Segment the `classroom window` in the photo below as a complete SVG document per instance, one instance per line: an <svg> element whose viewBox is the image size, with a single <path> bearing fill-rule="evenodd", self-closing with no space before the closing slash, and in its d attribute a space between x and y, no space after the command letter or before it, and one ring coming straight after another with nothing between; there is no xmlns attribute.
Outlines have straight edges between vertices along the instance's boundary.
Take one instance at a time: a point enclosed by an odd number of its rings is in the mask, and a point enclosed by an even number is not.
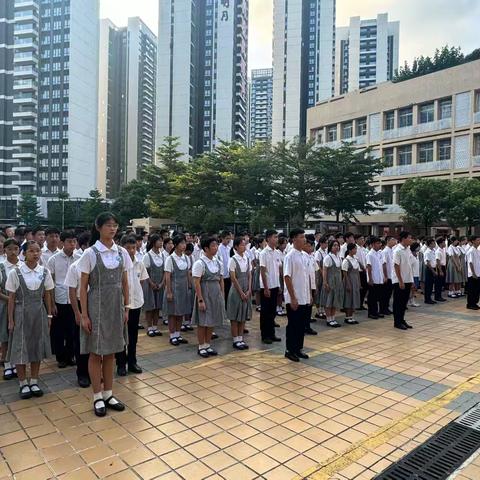
<svg viewBox="0 0 480 480"><path fill-rule="evenodd" d="M393 130L395 127L395 112L393 111L388 111L390 112L385 112L384 117L384 130Z"/></svg>
<svg viewBox="0 0 480 480"><path fill-rule="evenodd" d="M367 133L367 120L365 116L364 118L358 119L356 123L356 136L365 136Z"/></svg>
<svg viewBox="0 0 480 480"><path fill-rule="evenodd" d="M332 142L337 141L337 125L327 126L327 140L328 142Z"/></svg>
<svg viewBox="0 0 480 480"><path fill-rule="evenodd" d="M394 149L392 148L385 148L383 151L383 159L386 167L390 167L393 166L394 162Z"/></svg>
<svg viewBox="0 0 480 480"><path fill-rule="evenodd" d="M342 139L348 139L352 138L353 134L353 123L351 122L347 122L342 124Z"/></svg>
<svg viewBox="0 0 480 480"><path fill-rule="evenodd" d="M474 111L475 113L480 112L480 90L474 92Z"/></svg>
<svg viewBox="0 0 480 480"><path fill-rule="evenodd" d="M420 106L419 111L419 123L426 123L433 122L434 120L434 102L426 104Z"/></svg>
<svg viewBox="0 0 480 480"><path fill-rule="evenodd" d="M446 119L451 118L452 105L452 101L451 98L447 98L449 99L444 99L439 102L439 119Z"/></svg>
<svg viewBox="0 0 480 480"><path fill-rule="evenodd" d="M399 127L401 128L411 126L413 125L413 109L412 107L409 107L399 110Z"/></svg>
<svg viewBox="0 0 480 480"><path fill-rule="evenodd" d="M393 200L394 192L393 185L384 185L386 186L382 186L382 190L383 202L384 205L391 205L393 204Z"/></svg>
<svg viewBox="0 0 480 480"><path fill-rule="evenodd" d="M398 165L411 165L412 161L412 148L411 144L406 146L402 146L398 148Z"/></svg>
<svg viewBox="0 0 480 480"><path fill-rule="evenodd" d="M443 140L439 140L438 143L438 160L450 160L451 158L451 141L450 139L447 139Z"/></svg>
<svg viewBox="0 0 480 480"><path fill-rule="evenodd" d="M474 156L480 156L480 134L476 134L475 136L474 134Z"/></svg>
<svg viewBox="0 0 480 480"><path fill-rule="evenodd" d="M433 142L424 142L426 143L421 143L417 145L418 151L418 163L426 163L433 162Z"/></svg>

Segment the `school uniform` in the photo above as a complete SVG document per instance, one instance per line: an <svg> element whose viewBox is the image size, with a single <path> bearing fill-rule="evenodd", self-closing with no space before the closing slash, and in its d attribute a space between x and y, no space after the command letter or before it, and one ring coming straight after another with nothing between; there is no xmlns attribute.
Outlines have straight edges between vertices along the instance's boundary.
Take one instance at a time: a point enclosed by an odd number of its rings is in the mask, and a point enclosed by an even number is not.
<svg viewBox="0 0 480 480"><path fill-rule="evenodd" d="M447 260L446 281L447 284L460 284L464 281L462 252L459 246L450 245L447 250L447 254L448 262Z"/></svg>
<svg viewBox="0 0 480 480"><path fill-rule="evenodd" d="M417 256L415 255L411 252L410 257L410 261L412 270L413 278L413 282L417 290L420 286L419 273L420 275L420 264L418 254L417 252Z"/></svg>
<svg viewBox="0 0 480 480"><path fill-rule="evenodd" d="M227 301L227 309L226 313L228 320L243 323L251 319L252 313L252 309L251 298L248 298L246 302L242 300L236 288L232 286L229 293ZM229 267L229 272L235 272L235 276L243 293L247 293L250 284L251 268L250 261L245 252L243 256L242 256L237 253L232 257L230 258Z"/></svg>
<svg viewBox="0 0 480 480"><path fill-rule="evenodd" d="M8 322L8 302L0 301L0 343L7 343L9 339ZM8 276L12 270L16 268L22 266L20 261L16 264L12 264L6 260L4 262L0 262L0 289L3 294L8 295L6 288L6 283Z"/></svg>
<svg viewBox="0 0 480 480"><path fill-rule="evenodd" d="M221 243L218 248L217 256L218 256L222 264L222 274L224 281L224 289L225 299L224 303L226 309L228 296L230 290L231 284L228 267L230 256L231 245L225 245Z"/></svg>
<svg viewBox="0 0 480 480"><path fill-rule="evenodd" d="M440 265L437 267L438 273L434 280L435 290L435 301L445 301L442 297L442 292L444 288L445 284L446 274L446 266L447 260L446 253L446 249L438 247L435 250L435 257L436 263Z"/></svg>
<svg viewBox="0 0 480 480"><path fill-rule="evenodd" d="M138 339L138 328L141 311L144 301L144 296L141 282L145 282L149 277L144 263L135 258L132 267L127 270L129 290L129 302L130 308L128 314L127 331L128 329L128 348L116 353L116 363L118 367L126 367L128 362L129 370L137 365L136 350Z"/></svg>
<svg viewBox="0 0 480 480"><path fill-rule="evenodd" d="M342 278L341 268L342 262L339 256L332 253L330 253L323 259L323 267L326 268L326 277L323 282L321 298L320 302L323 307L328 308L342 309L344 305L344 288ZM327 291L325 284L328 284L329 288Z"/></svg>
<svg viewBox="0 0 480 480"><path fill-rule="evenodd" d="M135 254L135 258L138 262L142 262L145 255L145 253L141 250L137 250Z"/></svg>
<svg viewBox="0 0 480 480"><path fill-rule="evenodd" d="M413 275L410 257L411 253L410 249L398 243L393 252L393 266L399 266L401 277L405 287L402 290L399 285L399 278L394 267L392 270L393 297L393 306L394 326L402 328L402 326L408 328L409 326L405 321L405 313L410 296L410 292L413 282Z"/></svg>
<svg viewBox="0 0 480 480"><path fill-rule="evenodd" d="M180 257L174 252L168 256L165 262L164 271L171 273L170 281L173 298L170 302L167 297L167 288L164 289L163 314L170 316L182 316L191 314L190 305L190 299L188 289L188 282L189 264L186 255L182 254Z"/></svg>
<svg viewBox="0 0 480 480"><path fill-rule="evenodd" d="M315 259L315 253L309 254L307 252L308 260L308 267L310 283L310 287L312 298L313 300L316 295L316 274L319 268L317 263ZM310 323L312 318L313 304L308 303L306 314L304 318L304 328L305 332L312 335L316 335L318 333L312 329ZM303 341L300 348L303 349Z"/></svg>
<svg viewBox="0 0 480 480"><path fill-rule="evenodd" d="M260 296L261 301L260 322L261 337L263 341L271 340L276 338L275 331L275 323L277 300L280 285L279 278L279 273L280 269L279 258L275 250L268 246L262 250L259 256L259 262L260 268L264 267L267 284L264 284L263 278L260 270ZM266 297L264 292L265 288L269 288L270 296Z"/></svg>
<svg viewBox="0 0 480 480"><path fill-rule="evenodd" d="M253 271L252 286L252 292L257 293L255 292L259 292L260 288L260 273L259 256L261 252L261 249L258 249L254 247L252 249L253 255L253 259L255 262L255 267Z"/></svg>
<svg viewBox="0 0 480 480"><path fill-rule="evenodd" d="M80 272L89 274L88 309L88 315L92 324L92 330L89 334L82 328L80 334L80 346L82 354L91 353L98 355L107 355L119 352L124 349L126 331L124 327L124 316L122 279L123 273L132 267L132 262L126 250L114 243L110 249L98 240L93 247L87 248L80 259L77 267Z"/></svg>
<svg viewBox="0 0 480 480"><path fill-rule="evenodd" d="M432 270L436 271L436 257L434 249L427 248L424 254L425 276L424 298L426 303L432 303L432 298L433 288L436 275L435 276Z"/></svg>
<svg viewBox="0 0 480 480"><path fill-rule="evenodd" d="M148 251L144 256L142 260L144 266L151 281L156 284L161 284L164 279L164 268L166 260L169 257L163 249L156 253L152 250ZM161 310L163 306L164 292L164 285L158 290L153 290L148 281L143 284L144 302L144 311Z"/></svg>
<svg viewBox="0 0 480 480"><path fill-rule="evenodd" d="M38 265L32 270L26 264L22 265L11 270L8 276L5 287L8 292L15 293L15 302L14 317L15 325L13 330L10 334L6 360L16 365L23 365L34 362L40 362L51 355L51 350L49 334L49 323L44 300L44 292L53 290L55 286L51 274L45 267Z"/></svg>
<svg viewBox="0 0 480 480"><path fill-rule="evenodd" d="M371 271L369 281L374 283L368 285L368 296L367 298L368 314L370 316L378 317L380 310L380 304L384 289L384 273L383 266L385 262L385 258L380 250L376 251L372 248L366 256L366 265L370 265Z"/></svg>
<svg viewBox="0 0 480 480"><path fill-rule="evenodd" d="M345 272L347 277L344 283L344 299L343 308L357 310L360 306L360 290L361 286L360 281L360 265L356 257L348 256L342 261L342 271Z"/></svg>
<svg viewBox="0 0 480 480"><path fill-rule="evenodd" d="M360 282L360 309L364 310L364 302L366 294L368 290L368 285L366 267L366 256L368 252L366 248L359 245L357 245L357 252L355 257L358 261L360 268L359 272Z"/></svg>
<svg viewBox="0 0 480 480"><path fill-rule="evenodd" d="M392 281L393 259L393 249L387 246L383 249L383 254L385 262L387 275L387 279L384 284L383 291L382 295L380 299L380 313L384 315L391 315L390 306L390 301L392 296L393 288Z"/></svg>
<svg viewBox="0 0 480 480"><path fill-rule="evenodd" d="M328 255L328 251L320 248L315 252L315 260L317 264L318 268L316 270L316 283L315 296L314 303L323 310L323 308L320 301L322 289L323 281L322 271L323 267L323 259Z"/></svg>
<svg viewBox="0 0 480 480"><path fill-rule="evenodd" d="M61 251L59 248L53 251L48 249L46 245L43 246L41 250L41 264L45 266L47 266L50 258L57 253Z"/></svg>
<svg viewBox="0 0 480 480"><path fill-rule="evenodd" d="M467 308L477 310L478 304L480 297L480 250L472 246L469 250L467 254L468 276L467 303ZM472 271L471 265L473 265L473 269Z"/></svg>
<svg viewBox="0 0 480 480"><path fill-rule="evenodd" d="M338 256L343 260L346 257L347 253L347 248L348 244L345 242L341 245Z"/></svg>
<svg viewBox="0 0 480 480"><path fill-rule="evenodd" d="M76 362L76 374L78 379L89 379L88 364L89 354L80 354L80 330L83 328L75 322L74 335L74 351ZM72 263L67 272L64 283L67 288L75 288L79 311L81 311L80 299L81 273L78 267L79 258Z"/></svg>

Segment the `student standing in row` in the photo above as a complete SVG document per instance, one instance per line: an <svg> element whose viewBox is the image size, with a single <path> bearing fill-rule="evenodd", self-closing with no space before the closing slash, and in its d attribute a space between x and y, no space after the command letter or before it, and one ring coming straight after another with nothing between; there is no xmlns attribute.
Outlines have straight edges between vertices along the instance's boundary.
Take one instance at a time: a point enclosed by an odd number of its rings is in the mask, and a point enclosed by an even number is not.
<svg viewBox="0 0 480 480"><path fill-rule="evenodd" d="M445 239L441 237L437 239L437 247L435 250L435 255L437 275L435 278L435 301L439 302L443 302L447 301L442 297L442 292L445 285L446 269L446 265L447 259L445 247Z"/></svg>
<svg viewBox="0 0 480 480"><path fill-rule="evenodd" d="M411 257L410 256L413 279L413 283L411 291L410 298L409 306L416 307L421 306L416 302L415 298L415 294L420 287L420 269L419 256L418 258L420 247L420 243L415 242L410 245Z"/></svg>
<svg viewBox="0 0 480 480"><path fill-rule="evenodd" d="M342 280L341 264L342 262L338 254L340 247L338 240L331 240L328 245L328 254L323 261L323 283L321 299L321 304L325 309L327 326L337 328L341 325L335 320L336 311L343 308L344 298L344 288Z"/></svg>
<svg viewBox="0 0 480 480"><path fill-rule="evenodd" d="M461 259L461 251L459 247L459 241L457 237L454 236L449 239L450 244L447 250L447 256L448 260L447 264L446 281L449 287L448 297L453 298L461 297L461 285L463 282L463 267Z"/></svg>
<svg viewBox="0 0 480 480"><path fill-rule="evenodd" d="M325 235L318 240L317 249L315 255L315 260L318 268L316 270L316 288L315 303L317 308L317 312L315 317L319 319L326 319L326 316L324 308L321 304L321 295L323 284L323 260L328 253L328 239Z"/></svg>
<svg viewBox="0 0 480 480"><path fill-rule="evenodd" d="M222 273L224 285L225 299L225 309L226 306L228 295L231 285L229 272L228 267L230 256L231 245L232 235L230 231L225 230L221 232L219 236L221 243L218 247L218 256L222 264Z"/></svg>
<svg viewBox="0 0 480 480"><path fill-rule="evenodd" d="M410 295L410 290L413 283L413 276L410 257L411 253L409 248L412 242L412 235L408 232L402 231L399 236L399 243L393 253L393 269L392 273L393 295L393 305L394 327L403 330L413 328L404 320L405 313Z"/></svg>
<svg viewBox="0 0 480 480"><path fill-rule="evenodd" d="M393 249L396 244L395 238L391 236L387 236L385 239L386 244L383 250L384 260L384 275L386 279L384 286L384 291L380 299L380 306L381 308L380 313L383 315L390 315L393 313L390 309L390 301L392 296L393 288L392 282L393 268Z"/></svg>
<svg viewBox="0 0 480 480"><path fill-rule="evenodd" d="M313 303L311 292L310 278L307 254L302 250L305 243L305 233L303 229L292 229L290 233L290 239L292 243L292 247L286 256L284 264L285 298L287 310L286 345L285 357L292 361L297 362L301 359L309 359L308 355L302 352L302 348L304 337L304 324L306 316L308 312L308 306Z"/></svg>
<svg viewBox="0 0 480 480"><path fill-rule="evenodd" d="M315 243L313 236L307 235L305 243L303 247L303 251L307 254L307 260L308 258L307 266L310 278L310 287L312 299L315 299L316 295L316 272L319 267L316 262L314 253ZM319 333L312 328L311 327L311 322L315 322L316 320L312 318L313 306L313 302L307 306L307 311L306 315L304 319L304 335L316 335ZM301 349L303 349L303 342L301 345Z"/></svg>
<svg viewBox="0 0 480 480"><path fill-rule="evenodd" d="M60 231L56 228L47 228L45 231L45 239L46 239L44 247L42 248L41 263L46 266L50 258L55 254L60 251L59 247L60 239Z"/></svg>
<svg viewBox="0 0 480 480"><path fill-rule="evenodd" d="M360 306L360 265L356 257L357 251L357 246L353 243L348 243L346 250L346 256L342 263L342 267L344 286L344 297L345 323L351 325L359 323L354 318L354 313Z"/></svg>
<svg viewBox="0 0 480 480"><path fill-rule="evenodd" d="M425 278L424 293L424 300L426 304L435 304L436 302L432 300L433 287L438 274L437 269L437 263L435 251L435 240L432 238L428 238L426 241L426 249L423 256L425 268L424 273Z"/></svg>
<svg viewBox="0 0 480 480"><path fill-rule="evenodd" d="M11 270L6 283L6 289L9 293L8 310L9 329L10 333L7 356L7 361L16 366L20 387L20 398L25 399L42 396L43 392L38 385L38 381L41 361L48 358L51 354L49 330L52 316L52 308L53 300L51 295L54 285L50 272L43 266L39 264L41 253L40 246L34 241L29 241L24 244L23 249L25 263ZM27 382L26 364L30 364L30 382Z"/></svg>
<svg viewBox="0 0 480 480"><path fill-rule="evenodd" d="M85 250L77 266L82 275L80 296L82 317L81 354L89 353L89 374L93 389L94 413L100 417L105 416L107 408L122 412L126 407L113 396L114 354L123 350L125 345L125 332L130 308L129 301L130 297L129 292L127 271L132 267L132 262L126 250L116 245L114 239L118 230L118 220L112 213L104 212L97 216L92 231L90 243L91 247Z"/></svg>
<svg viewBox="0 0 480 480"><path fill-rule="evenodd" d="M284 291L283 266L284 260L286 253L286 247L288 243L288 238L283 235L281 236L279 235L276 252L278 257L279 263L279 282L280 284L279 293L277 297L277 316L285 316L286 312L283 307L284 299ZM279 326L275 323L275 327Z"/></svg>
<svg viewBox="0 0 480 480"><path fill-rule="evenodd" d="M368 289L367 275L366 266L366 256L368 251L365 247L365 237L361 234L356 234L354 237L357 248L357 252L355 256L358 261L360 268L359 274L360 276L360 305L359 310L366 310L364 306L365 299Z"/></svg>
<svg viewBox="0 0 480 480"><path fill-rule="evenodd" d="M225 319L224 286L224 281L222 273L222 266L220 262L216 257L218 246L217 240L213 237L206 237L201 240L201 246L204 254L193 265L192 272L195 288L195 305L192 318L193 322L198 325L197 331L198 339L198 355L204 358L211 356L216 356L217 352L210 345L212 331L214 327L222 325Z"/></svg>
<svg viewBox="0 0 480 480"><path fill-rule="evenodd" d="M368 296L367 300L368 310L368 318L375 319L384 318L384 315L380 313L380 304L386 280L384 269L385 258L384 257L381 250L382 242L380 238L376 237L372 237L370 240L370 244L371 248L366 257L366 262L368 285Z"/></svg>
<svg viewBox="0 0 480 480"><path fill-rule="evenodd" d="M246 243L242 236L234 239L233 246L234 255L230 259L229 265L230 277L232 285L227 300L227 317L231 323L231 330L233 341L233 348L240 350L247 350L249 347L245 342L243 337L245 322L251 319L252 312L251 297L251 284L252 280L251 269L251 264L246 253Z"/></svg>
<svg viewBox="0 0 480 480"><path fill-rule="evenodd" d="M480 244L480 237L475 235L470 237L471 248L468 250L467 257L468 273L467 296L467 309L476 310L480 310L480 306L478 304L480 296L480 252L479 248Z"/></svg>

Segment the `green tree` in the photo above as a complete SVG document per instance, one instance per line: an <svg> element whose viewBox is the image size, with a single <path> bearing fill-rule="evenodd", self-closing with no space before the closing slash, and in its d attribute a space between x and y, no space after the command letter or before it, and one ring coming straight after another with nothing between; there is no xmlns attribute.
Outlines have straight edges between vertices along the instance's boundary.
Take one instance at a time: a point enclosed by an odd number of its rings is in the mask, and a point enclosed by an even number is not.
<svg viewBox="0 0 480 480"><path fill-rule="evenodd" d="M318 162L314 167L321 196L318 200L318 207L326 214L331 214L335 216L337 223L341 220L347 222L355 219L357 214L363 214L367 215L376 210L381 210L382 194L377 192L372 184L373 179L381 173L384 167L382 159L372 156L370 149L358 150L350 144L344 143L341 148L335 149L324 147L319 149Z"/></svg>
<svg viewBox="0 0 480 480"><path fill-rule="evenodd" d="M400 191L399 204L406 213L403 217L405 221L413 226L423 228L427 236L430 231L430 227L435 223L441 220L445 211L445 201L449 187L449 182L445 180L422 178L411 178L404 183Z"/></svg>
<svg viewBox="0 0 480 480"><path fill-rule="evenodd" d="M142 218L150 216L150 208L148 200L148 186L146 183L136 180L134 180L123 186L120 191L118 196L112 204L111 208L113 213L117 215L122 225L128 225L133 218Z"/></svg>
<svg viewBox="0 0 480 480"><path fill-rule="evenodd" d="M480 180L471 178L465 178L452 181L449 185L448 192L446 196L445 217L451 228L465 227L470 232L473 227L480 224Z"/></svg>
<svg viewBox="0 0 480 480"><path fill-rule="evenodd" d="M85 225L90 225L94 223L96 217L101 213L110 209L109 203L105 201L99 191L95 189L89 192L89 197L83 205L82 210L82 219Z"/></svg>
<svg viewBox="0 0 480 480"><path fill-rule="evenodd" d="M18 204L17 210L17 214L20 222L26 225L30 226L34 226L40 223L42 220L40 213L40 208L37 202L37 197L31 193L22 193L21 198Z"/></svg>

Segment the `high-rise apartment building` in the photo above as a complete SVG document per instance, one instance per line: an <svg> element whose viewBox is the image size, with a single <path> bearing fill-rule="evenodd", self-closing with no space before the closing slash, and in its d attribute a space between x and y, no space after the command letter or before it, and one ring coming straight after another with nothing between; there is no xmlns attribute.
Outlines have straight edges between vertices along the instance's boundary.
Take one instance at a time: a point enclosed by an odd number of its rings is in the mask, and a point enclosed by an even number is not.
<svg viewBox="0 0 480 480"><path fill-rule="evenodd" d="M13 85L14 73L13 66L14 44L13 26L14 18L14 0L4 0L0 5L0 222L8 222L16 216L16 202L13 197L16 191L16 186L12 185L13 178L15 175L12 171L14 161L12 157L13 151L13 118L12 114L13 106Z"/></svg>
<svg viewBox="0 0 480 480"><path fill-rule="evenodd" d="M338 27L336 33L336 60L335 83L335 94L340 95L352 90L364 88L378 83L391 80L399 64L399 22L389 22L387 13L377 15L376 19L361 20L360 17L351 17L349 27Z"/></svg>
<svg viewBox="0 0 480 480"><path fill-rule="evenodd" d="M332 96L334 92L336 0L274 0L273 81L273 104L272 139L274 143L284 140L291 140L295 137L305 138L306 134L306 110L320 101Z"/></svg>
<svg viewBox="0 0 480 480"><path fill-rule="evenodd" d="M266 69L260 69L252 70L251 74L250 95L249 100L250 104L249 109L249 143L252 144L259 141L270 141L272 136L272 111L273 89L273 69L270 68Z"/></svg>
<svg viewBox="0 0 480 480"><path fill-rule="evenodd" d="M118 28L108 19L102 20L100 28L99 86L98 157L97 188L105 197L112 198L117 196L122 185L136 178L139 171L145 165L154 161L155 149L155 105L156 83L156 37L138 17L129 18L127 27Z"/></svg>
<svg viewBox="0 0 480 480"><path fill-rule="evenodd" d="M167 136L179 137L181 152L191 157L212 149L218 141L246 141L248 81L247 75L248 33L248 0L159 0L158 67L157 92L157 145Z"/></svg>

